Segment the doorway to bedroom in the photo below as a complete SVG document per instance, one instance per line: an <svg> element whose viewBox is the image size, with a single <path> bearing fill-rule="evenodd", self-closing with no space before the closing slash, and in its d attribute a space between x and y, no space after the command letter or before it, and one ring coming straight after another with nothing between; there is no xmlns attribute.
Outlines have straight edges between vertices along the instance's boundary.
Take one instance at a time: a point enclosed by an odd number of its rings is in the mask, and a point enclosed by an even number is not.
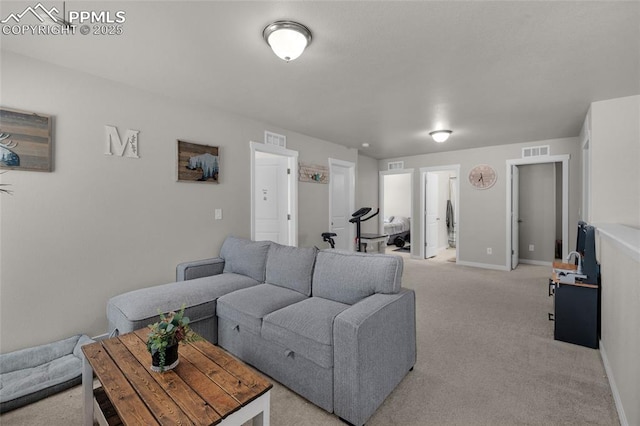
<svg viewBox="0 0 640 426"><path fill-rule="evenodd" d="M399 169L380 172L380 234L384 234L388 236L387 241L387 252L411 253L411 231L413 227L413 177L414 173L413 169Z"/></svg>

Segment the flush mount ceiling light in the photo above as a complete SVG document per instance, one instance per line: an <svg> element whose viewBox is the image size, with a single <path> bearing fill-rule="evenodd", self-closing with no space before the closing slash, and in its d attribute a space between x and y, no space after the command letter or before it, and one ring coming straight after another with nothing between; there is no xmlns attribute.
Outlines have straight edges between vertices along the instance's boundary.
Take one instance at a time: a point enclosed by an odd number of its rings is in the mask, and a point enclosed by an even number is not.
<svg viewBox="0 0 640 426"><path fill-rule="evenodd" d="M438 143L442 143L446 141L452 133L452 131L450 130L436 130L438 131L433 131L428 134L433 138L434 141Z"/></svg>
<svg viewBox="0 0 640 426"><path fill-rule="evenodd" d="M305 26L299 23L285 20L281 20L272 23L264 28L263 33L263 38L272 49L275 54L282 59L288 62L294 60L299 57L310 43L312 38L310 30Z"/></svg>

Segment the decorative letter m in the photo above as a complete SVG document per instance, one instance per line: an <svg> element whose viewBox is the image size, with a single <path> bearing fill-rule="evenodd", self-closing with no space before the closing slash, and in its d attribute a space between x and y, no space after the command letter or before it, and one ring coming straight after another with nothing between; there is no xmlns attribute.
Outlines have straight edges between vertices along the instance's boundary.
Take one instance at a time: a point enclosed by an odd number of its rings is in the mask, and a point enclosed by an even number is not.
<svg viewBox="0 0 640 426"><path fill-rule="evenodd" d="M117 128L114 126L105 125L106 135L106 146L105 155L112 155L125 156L133 158L140 158L138 154L138 137L139 131L127 129L125 140L123 143L120 137Z"/></svg>

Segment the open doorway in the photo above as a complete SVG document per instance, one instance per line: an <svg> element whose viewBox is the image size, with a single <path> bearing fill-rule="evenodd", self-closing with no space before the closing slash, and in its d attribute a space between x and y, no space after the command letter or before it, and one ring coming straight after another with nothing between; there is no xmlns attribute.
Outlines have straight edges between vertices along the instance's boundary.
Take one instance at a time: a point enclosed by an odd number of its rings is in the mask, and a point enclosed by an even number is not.
<svg viewBox="0 0 640 426"><path fill-rule="evenodd" d="M250 141L251 155L251 238L256 241L265 240L273 241L284 245L297 246L297 178L297 152L274 146Z"/></svg>
<svg viewBox="0 0 640 426"><path fill-rule="evenodd" d="M564 155L512 160L507 160L507 176L509 176L507 187L507 255L506 265L512 270L522 263L549 265L558 257L565 258L568 252L568 195L569 155Z"/></svg>
<svg viewBox="0 0 640 426"><path fill-rule="evenodd" d="M562 256L558 248L562 243L562 205L561 201L562 175L562 163L542 163L513 166L518 168L519 191L518 202L518 245L519 263L551 266L553 260Z"/></svg>
<svg viewBox="0 0 640 426"><path fill-rule="evenodd" d="M397 170L380 172L380 218L379 222L380 226L380 234L388 235L387 242L388 249L409 253L411 251L411 247L413 223L412 217L413 207L413 169L401 169Z"/></svg>
<svg viewBox="0 0 640 426"><path fill-rule="evenodd" d="M421 236L421 245L420 258L432 258L441 255L450 260L458 262L459 234L459 177L460 165L442 166L421 168L421 220L423 232Z"/></svg>

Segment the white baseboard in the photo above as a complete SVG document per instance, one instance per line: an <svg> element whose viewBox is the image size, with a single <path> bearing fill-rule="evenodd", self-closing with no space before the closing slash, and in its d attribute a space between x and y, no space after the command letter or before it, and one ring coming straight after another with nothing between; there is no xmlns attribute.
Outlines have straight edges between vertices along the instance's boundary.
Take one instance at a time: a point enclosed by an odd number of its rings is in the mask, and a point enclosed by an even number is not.
<svg viewBox="0 0 640 426"><path fill-rule="evenodd" d="M459 260L457 262L458 265L468 266L486 269L489 269L505 271L511 271L506 266L502 265L486 264L482 263L470 262Z"/></svg>
<svg viewBox="0 0 640 426"><path fill-rule="evenodd" d="M602 340L600 340L599 343L600 352L603 363L605 370L611 389L615 404L618 414L621 426L629 426L621 399L618 391L610 364L606 355L606 352Z"/></svg>
<svg viewBox="0 0 640 426"><path fill-rule="evenodd" d="M519 263L535 265L542 266L552 267L553 263L551 262L546 261L542 261L526 259L519 259Z"/></svg>

